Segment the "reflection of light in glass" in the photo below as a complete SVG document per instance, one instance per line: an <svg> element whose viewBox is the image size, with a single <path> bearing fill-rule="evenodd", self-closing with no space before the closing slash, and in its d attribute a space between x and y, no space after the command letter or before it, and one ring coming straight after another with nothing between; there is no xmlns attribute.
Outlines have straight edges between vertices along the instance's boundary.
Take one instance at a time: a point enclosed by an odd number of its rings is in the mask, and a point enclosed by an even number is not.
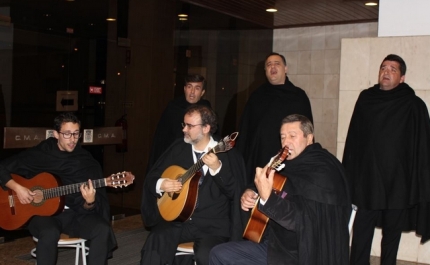
<svg viewBox="0 0 430 265"><path fill-rule="evenodd" d="M368 6L376 6L379 4L376 2L366 2L365 5Z"/></svg>
<svg viewBox="0 0 430 265"><path fill-rule="evenodd" d="M122 74L119 72L116 74L119 76Z"/></svg>
<svg viewBox="0 0 430 265"><path fill-rule="evenodd" d="M106 20L110 22L115 21L116 21L116 18L107 18Z"/></svg>
<svg viewBox="0 0 430 265"><path fill-rule="evenodd" d="M268 12L277 12L278 10L274 8L269 8L265 10Z"/></svg>
<svg viewBox="0 0 430 265"><path fill-rule="evenodd" d="M178 19L181 21L185 21L189 19L182 17Z"/></svg>

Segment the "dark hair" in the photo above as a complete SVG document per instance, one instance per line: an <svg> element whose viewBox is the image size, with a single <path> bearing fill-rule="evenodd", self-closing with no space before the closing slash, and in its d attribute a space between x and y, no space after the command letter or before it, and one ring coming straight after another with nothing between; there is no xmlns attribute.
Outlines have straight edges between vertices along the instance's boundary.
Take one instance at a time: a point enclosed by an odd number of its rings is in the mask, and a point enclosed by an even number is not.
<svg viewBox="0 0 430 265"><path fill-rule="evenodd" d="M60 131L63 123L71 122L73 123L77 123L79 126L80 129L81 123L80 121L74 113L70 112L65 112L60 114L54 119L54 129L58 132Z"/></svg>
<svg viewBox="0 0 430 265"><path fill-rule="evenodd" d="M209 125L210 127L210 133L211 135L215 133L217 129L217 118L215 112L210 108L204 105L192 104L186 110L185 114L192 114L193 112L197 112L200 114L201 120L201 124L204 125Z"/></svg>
<svg viewBox="0 0 430 265"><path fill-rule="evenodd" d="M300 128L303 132L305 137L306 137L310 134L314 134L314 128L312 122L306 117L302 115L298 114L292 114L290 115L289 115L282 120L281 126L287 123L298 122L296 121L300 122Z"/></svg>
<svg viewBox="0 0 430 265"><path fill-rule="evenodd" d="M269 57L275 55L280 56L285 66L287 66L287 64L286 60L284 56L278 53L275 52L271 52L273 53L268 54L265 59L265 63Z"/></svg>
<svg viewBox="0 0 430 265"><path fill-rule="evenodd" d="M400 69L401 76L404 76L406 73L407 68L404 60L399 56L395 54L390 54L386 56L382 62L380 67L382 67L383 62L388 61L394 61L398 63L400 68L399 71Z"/></svg>
<svg viewBox="0 0 430 265"><path fill-rule="evenodd" d="M203 90L205 90L205 85L204 87L205 79L202 75L196 74L190 74L192 75L187 75L184 80L185 81L185 85L189 84L187 83L196 82L201 82L203 86L202 87Z"/></svg>

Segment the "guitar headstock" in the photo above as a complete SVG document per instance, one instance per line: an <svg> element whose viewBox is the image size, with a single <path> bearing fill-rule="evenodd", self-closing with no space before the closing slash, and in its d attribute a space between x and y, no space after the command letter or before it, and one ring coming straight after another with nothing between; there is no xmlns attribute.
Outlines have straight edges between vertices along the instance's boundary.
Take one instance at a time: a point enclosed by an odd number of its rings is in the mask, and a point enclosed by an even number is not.
<svg viewBox="0 0 430 265"><path fill-rule="evenodd" d="M117 188L120 187L126 187L134 182L134 175L129 172L123 171L125 172L121 172L114 174L110 175L109 177L105 178L106 184L106 186L111 187Z"/></svg>
<svg viewBox="0 0 430 265"><path fill-rule="evenodd" d="M225 137L220 141L218 143L212 150L214 153L225 152L233 148L235 144L235 140L237 137L239 133L237 132L232 133L232 134Z"/></svg>
<svg viewBox="0 0 430 265"><path fill-rule="evenodd" d="M273 157L269 166L270 169L275 169L279 171L279 170L283 168L279 168L280 164L287 158L289 154L289 150L287 146L284 146L278 153L275 157Z"/></svg>

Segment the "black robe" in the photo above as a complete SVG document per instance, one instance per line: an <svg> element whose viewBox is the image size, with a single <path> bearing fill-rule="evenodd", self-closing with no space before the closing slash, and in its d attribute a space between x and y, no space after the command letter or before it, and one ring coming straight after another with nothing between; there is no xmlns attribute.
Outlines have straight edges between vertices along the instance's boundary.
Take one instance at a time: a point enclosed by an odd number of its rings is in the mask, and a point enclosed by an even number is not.
<svg viewBox="0 0 430 265"><path fill-rule="evenodd" d="M243 228L243 222L241 218L240 199L245 186L244 165L243 160L239 153L234 148L224 153L217 153L218 158L222 161L222 166L221 171L216 175L212 177L208 171L202 185L199 189L199 208L194 212L192 216L196 223L201 217L203 225L212 233L219 235L224 234L236 240L242 238ZM184 139L177 139L159 159L145 178L143 192L141 207L141 212L144 223L148 228L156 225L163 220L157 207L157 199L159 196L155 191L156 183L161 176L164 170L170 166L175 165L187 169L194 165L191 145L184 142ZM230 220L226 227L230 227L225 231L210 230L221 226L222 220L216 220L216 217L222 217L218 214L227 212L231 216L227 216ZM222 209L223 205L222 201L229 201L231 209ZM228 182L228 186L224 186L224 182ZM217 198L217 201L212 201Z"/></svg>
<svg viewBox="0 0 430 265"><path fill-rule="evenodd" d="M47 172L55 176L61 181L62 185L66 185L85 182L89 179L93 180L103 178L101 167L88 151L84 150L79 143L72 152L67 152L59 150L56 139L52 137L43 141L36 146L0 162L0 183L3 189L7 189L5 185L11 178L11 173L17 174L25 178L29 179L42 172ZM84 199L80 192L65 195L65 204L76 213L72 228L71 237L78 232L80 221L86 214L98 214L104 218L107 222L110 222L110 209L108 199L105 188L97 189L95 205L92 209L88 210L83 207ZM112 250L116 245L116 240L112 230L109 242L106 242Z"/></svg>
<svg viewBox="0 0 430 265"><path fill-rule="evenodd" d="M408 214L409 222L403 231L416 230L417 234L422 235L422 243L430 238L430 162L430 123L428 111L425 104L405 82L395 88L387 91L381 90L378 84L361 92L356 104L351 120L345 146L343 160L350 186L352 201L359 208L371 210L396 209L409 209Z"/></svg>
<svg viewBox="0 0 430 265"><path fill-rule="evenodd" d="M255 171L255 167L264 167L269 161L272 156L276 155L281 147L281 144L279 135L282 119L291 114L300 114L306 116L312 123L313 119L310 102L304 90L295 86L289 81L287 77L284 85L272 85L269 83L264 84L253 93L248 100L241 118L239 130L239 134L236 147L244 157L246 168L248 182L253 182Z"/></svg>
<svg viewBox="0 0 430 265"><path fill-rule="evenodd" d="M241 240L244 227L244 221L241 216L240 199L245 185L244 164L241 156L234 148L224 153L217 153L218 158L222 163L222 168L215 176L211 176L209 171L206 173L205 178L198 191L198 201L199 205L191 216L193 224L201 231L205 231L198 237L213 236L220 236L234 240ZM142 218L145 225L155 231L159 227L164 227L166 223L161 216L157 204L157 199L160 195L155 192L156 183L166 168L173 165L181 166L184 169L188 169L194 164L192 152L192 146L181 139L177 139L158 160L147 175L144 182L141 209ZM172 233L168 243L158 242L159 238L151 241L149 236L142 251L145 255L142 260L143 264L147 263L156 264L173 261L174 256L177 244L180 243L180 234Z"/></svg>
<svg viewBox="0 0 430 265"><path fill-rule="evenodd" d="M279 173L287 177L287 181L283 189L284 193L277 195L272 193L264 206L259 203L259 209L269 217L268 234L269 243L268 250L268 264L290 264L288 258L291 250L287 246L293 244L287 240L296 238L296 246L298 250L298 265L343 265L348 264L349 256L349 234L348 227L351 211L351 203L348 191L348 186L342 165L337 159L319 144L315 143L309 146L296 158L285 162L285 168Z"/></svg>
<svg viewBox="0 0 430 265"><path fill-rule="evenodd" d="M184 137L183 136L182 128L181 124L184 120L185 110L192 104L187 101L186 100L184 95L169 102L160 119L157 126L154 136L148 162L147 171L148 172L158 159L176 139ZM196 104L211 107L210 102L204 99L200 99Z"/></svg>

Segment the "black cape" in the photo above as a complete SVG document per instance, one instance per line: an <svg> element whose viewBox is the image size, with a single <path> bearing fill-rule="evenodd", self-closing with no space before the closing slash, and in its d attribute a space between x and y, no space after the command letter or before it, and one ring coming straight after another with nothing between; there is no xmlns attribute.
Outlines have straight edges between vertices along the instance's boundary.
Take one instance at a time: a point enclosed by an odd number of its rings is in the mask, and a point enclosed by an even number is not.
<svg viewBox="0 0 430 265"><path fill-rule="evenodd" d="M403 231L416 230L417 234L422 235L422 243L430 238L430 162L430 123L428 111L425 104L406 83L402 83L397 87L388 91L381 90L378 84L361 92L355 106L351 120L345 146L343 160L350 186L352 201L358 207L370 210L393 209L408 209L408 223Z"/></svg>
<svg viewBox="0 0 430 265"><path fill-rule="evenodd" d="M147 171L148 172L157 160L170 145L177 139L183 137L182 127L181 124L184 120L185 110L192 104L185 100L185 96L182 96L173 100L169 102L160 119L157 126L156 130L154 134L151 151L149 157ZM196 104L211 107L210 102L204 99L200 99Z"/></svg>
<svg viewBox="0 0 430 265"><path fill-rule="evenodd" d="M299 265L343 265L348 264L349 256L349 234L348 227L351 211L351 202L349 197L348 186L342 165L337 159L319 144L315 143L309 146L296 158L285 162L285 168L279 173L287 177L287 181L284 187L285 194L281 195L272 194L264 206L259 205L259 209L271 218L269 222L269 230L268 264L288 264L283 257L288 256L283 247L291 243L285 241L292 237L287 235L287 230L296 232Z"/></svg>
<svg viewBox="0 0 430 265"><path fill-rule="evenodd" d="M168 167L173 165L177 165L185 169L191 167L194 163L192 159L191 149L191 145L184 142L183 139L177 139L163 154L147 175L144 182L141 209L142 218L146 227L153 227L163 221L158 209L157 202L159 195L155 193L155 185L157 181L161 176L163 171ZM240 207L240 197L244 189L245 184L244 163L240 154L234 149L224 153L218 153L217 155L223 164L223 169L216 175L211 177L209 173L206 173L205 182L199 190L199 193L203 191L209 195L200 195L206 200L212 196L211 193L217 193L210 190L215 188L214 185L219 186L219 189L223 190L222 186L223 170L229 168L226 177L233 177L235 186L227 188L233 191L234 194L230 202L231 207L230 212L230 231L222 231L222 233L227 233L232 241L241 239L244 228L244 221L241 215L242 211ZM194 211L193 218L196 223L199 217L206 218L200 213ZM217 209L213 208L209 205L207 205L209 213L216 213ZM208 220L206 225L210 226L210 222L217 221L215 220ZM203 204L204 201L198 201ZM206 207L203 205L202 208Z"/></svg>
<svg viewBox="0 0 430 265"><path fill-rule="evenodd" d="M287 77L284 85L273 85L266 83L253 92L248 100L241 118L239 130L239 134L236 147L243 156L246 166L248 182L253 182L255 170L255 167L264 167L269 161L271 157L277 154L281 147L279 133L282 119L291 114L300 114L306 116L312 123L313 119L310 102L304 90L295 86L289 81Z"/></svg>
<svg viewBox="0 0 430 265"><path fill-rule="evenodd" d="M29 179L40 173L45 172L51 173L61 181L62 185L66 185L85 182L89 179L93 180L103 178L102 170L98 162L92 156L89 152L85 150L78 143L73 152L67 152L59 150L56 139L52 137L43 141L36 146L0 162L0 185L6 190L5 184L11 179L10 173L17 174L25 178ZM96 195L96 203L93 209L87 210L83 208L84 200L80 192L71 194L65 196L65 205L77 213L75 222L76 226L73 231L77 230L81 217L88 214L98 214L104 217L107 222L110 222L110 208L107 195L105 188L98 188ZM116 246L116 240L113 232L108 243L112 249Z"/></svg>

